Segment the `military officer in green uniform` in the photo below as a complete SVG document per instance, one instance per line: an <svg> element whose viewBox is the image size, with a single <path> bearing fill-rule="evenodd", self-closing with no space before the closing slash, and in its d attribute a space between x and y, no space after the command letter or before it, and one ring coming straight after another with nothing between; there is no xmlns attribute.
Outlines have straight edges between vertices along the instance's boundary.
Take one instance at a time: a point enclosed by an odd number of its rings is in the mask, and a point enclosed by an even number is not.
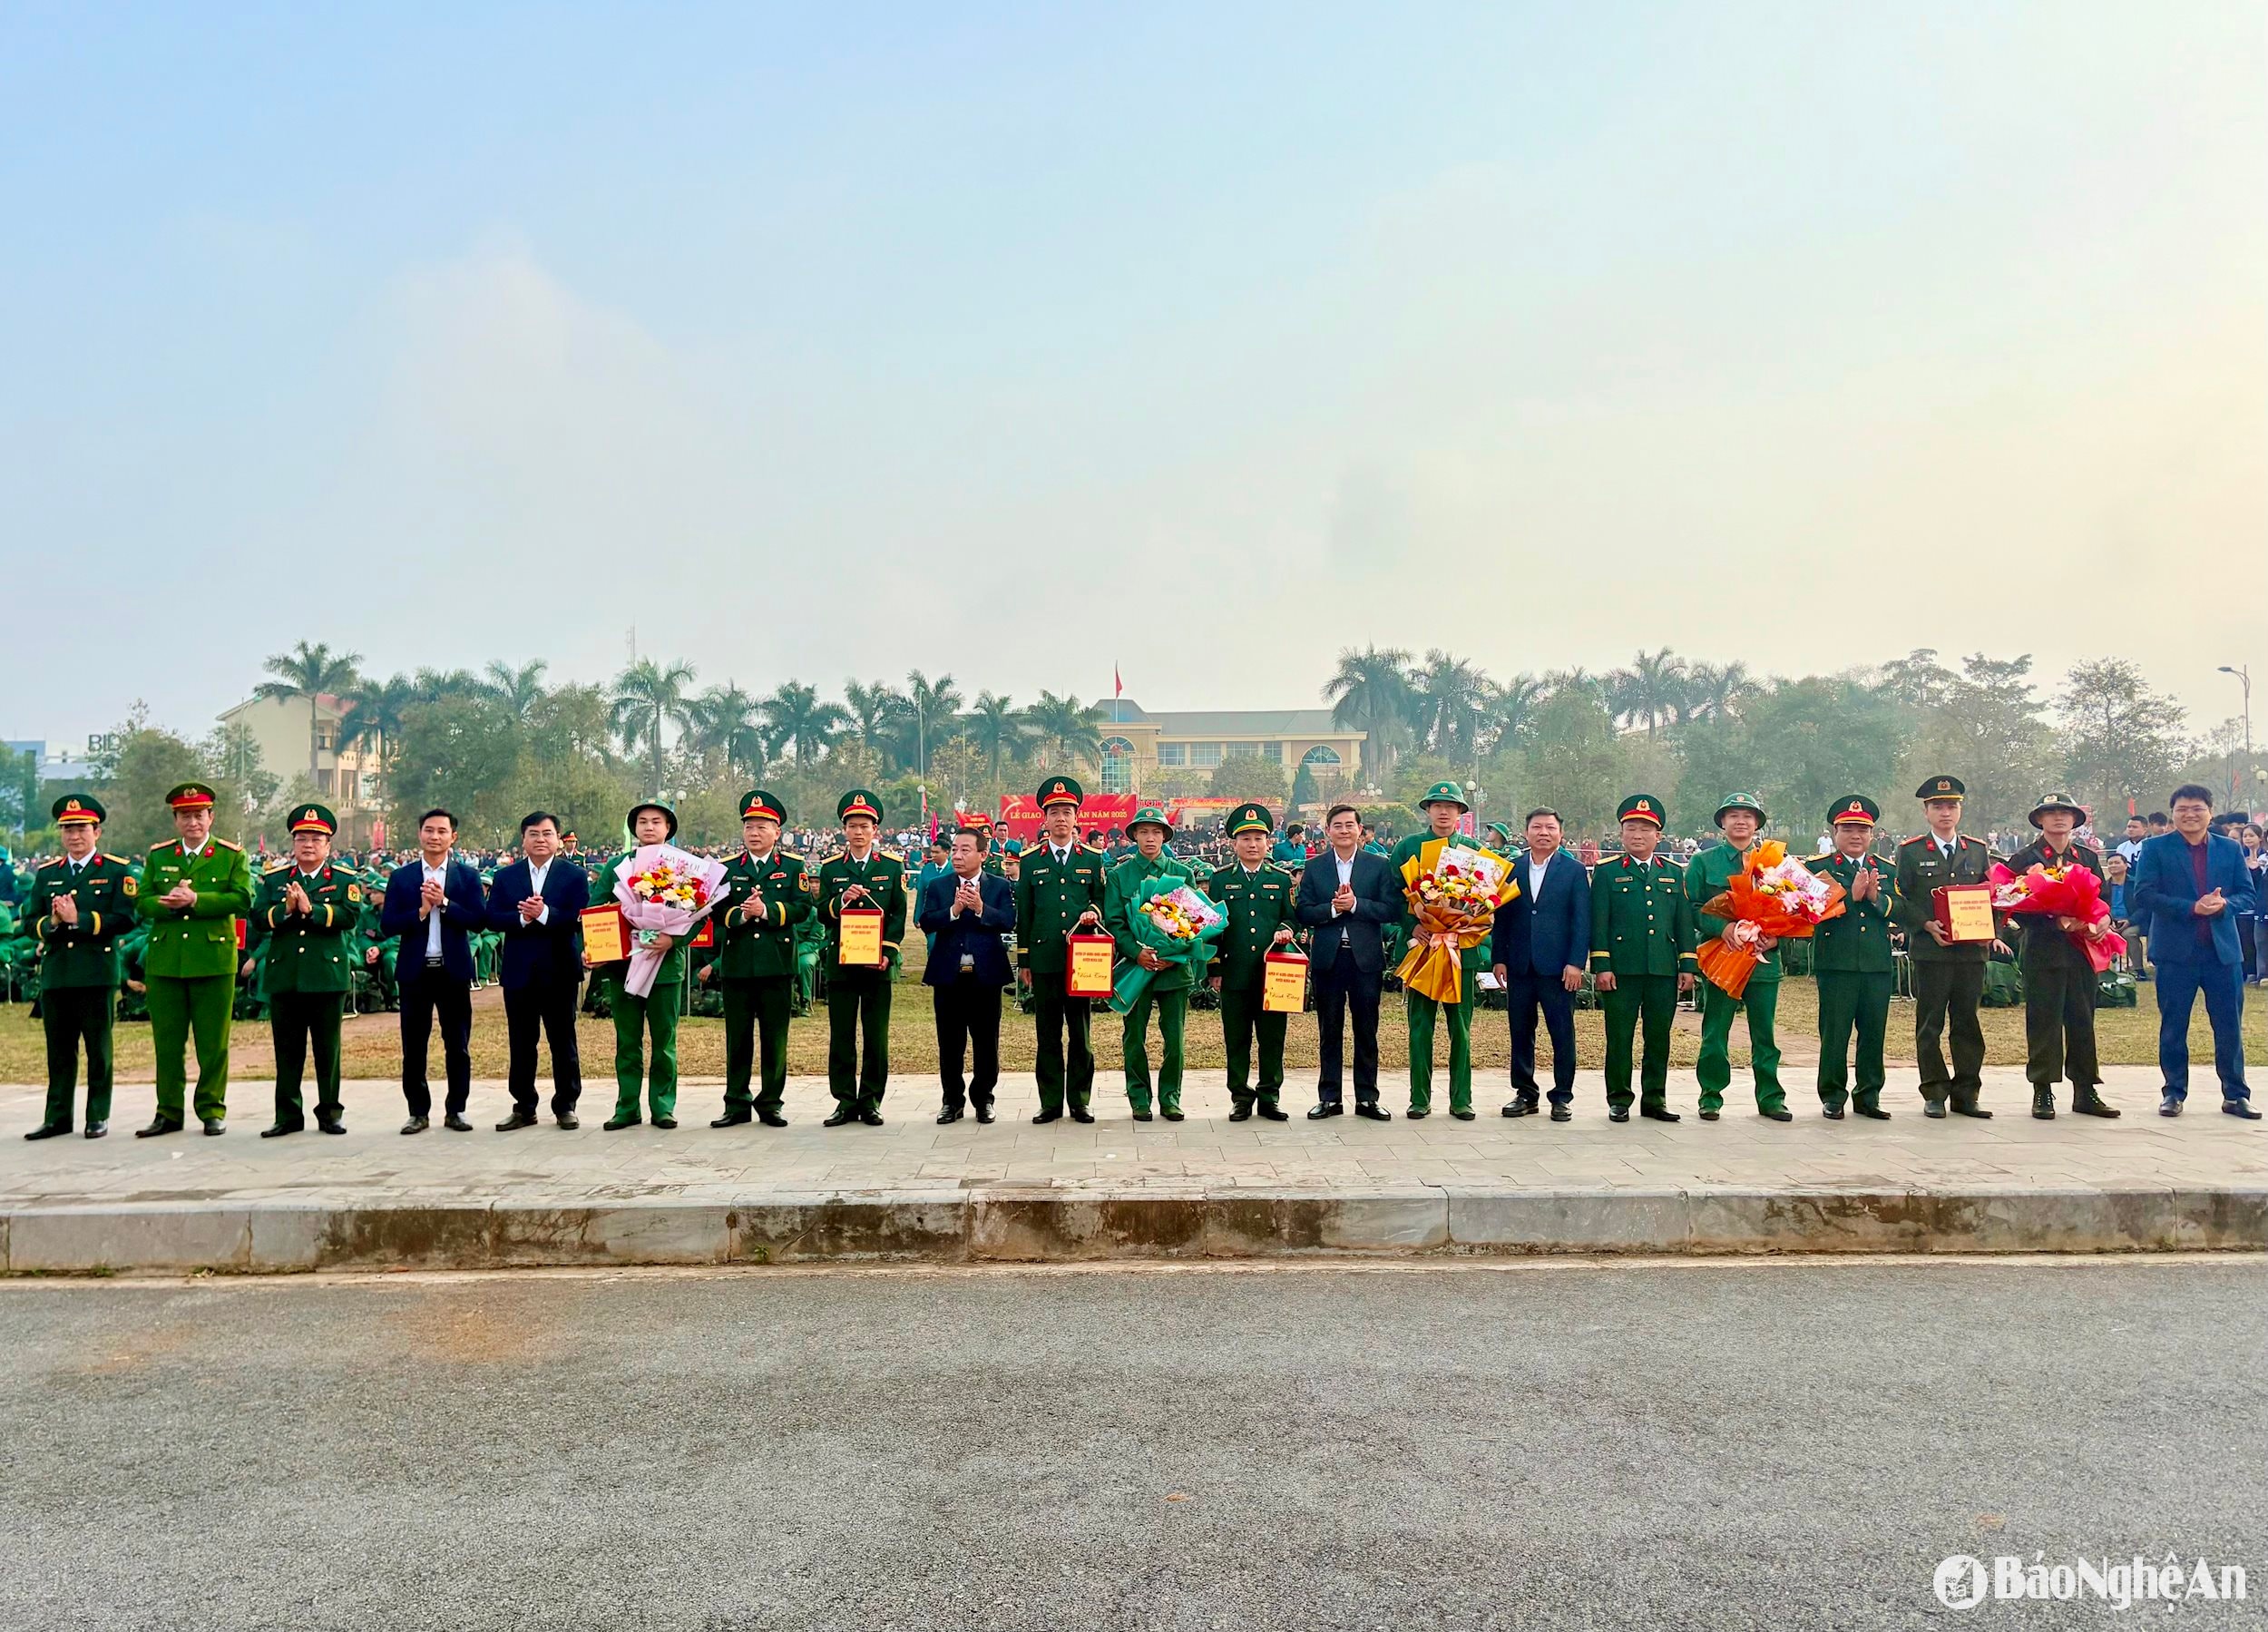
<svg viewBox="0 0 2268 1632"><path fill-rule="evenodd" d="M1220 1001L1232 1121L1246 1121L1256 1109L1265 1120L1288 1120L1278 1103L1285 1076L1284 1048L1289 1015L1263 1010L1266 957L1290 945L1297 932L1295 877L1268 859L1273 822L1266 806L1249 802L1232 810L1226 825L1236 859L1213 872L1206 883L1206 894L1223 908L1228 922L1214 946L1208 978ZM1259 1056L1256 1090L1250 1076L1256 1034Z"/></svg>
<svg viewBox="0 0 2268 1632"><path fill-rule="evenodd" d="M997 876L1006 876L1005 860L994 840L994 826L991 817L981 812L968 812L960 818L961 829L977 833L983 845L983 855L980 865L980 871Z"/></svg>
<svg viewBox="0 0 2268 1632"><path fill-rule="evenodd" d="M788 1031L796 975L797 926L813 914L802 857L778 845L786 806L777 796L758 788L741 796L744 848L727 864L727 896L715 914L721 943L714 977L721 982L725 1027L725 1112L710 1125L720 1128L747 1124L753 1115L769 1128L786 1126L782 1105L787 1078ZM760 1055L760 1092L750 1097L751 1073Z"/></svg>
<svg viewBox="0 0 2268 1632"><path fill-rule="evenodd" d="M889 1025L894 980L905 928L906 894L903 858L877 844L882 811L878 797L867 789L853 789L838 800L837 817L844 831L844 849L824 860L818 874L819 908L828 929L829 1084L837 1107L822 1125L834 1128L854 1121L879 1127L889 1068ZM877 968L846 965L840 962L842 913L847 908L882 910L883 964Z"/></svg>
<svg viewBox="0 0 2268 1632"><path fill-rule="evenodd" d="M628 960L605 965L602 970L614 1031L618 1101L603 1129L615 1131L641 1122L641 1109L650 1106L653 1126L664 1130L677 1128L674 1110L678 1082L677 1030L687 972L687 950L682 942L666 934L656 934L651 942L664 953L650 992L643 998L624 990ZM672 809L656 801L633 806L627 818L633 847L610 859L591 876L590 904L615 904L617 877L632 861L637 847L667 843L675 836L679 824Z"/></svg>
<svg viewBox="0 0 2268 1632"><path fill-rule="evenodd" d="M1105 860L1100 851L1080 843L1078 822L1084 789L1070 776L1052 776L1043 782L1036 796L1042 813L1043 835L1022 851L1014 875L1019 981L1032 992L1037 1031L1035 1070L1041 1109L1032 1120L1043 1126L1059 1119L1067 1110L1076 1122L1091 1123L1090 1099L1094 1065L1089 1037L1090 1000L1068 996L1069 934L1100 931L1107 884Z"/></svg>
<svg viewBox="0 0 2268 1632"><path fill-rule="evenodd" d="M2099 987L2094 965L2072 935L2097 941L2108 931L2107 920L2082 925L2074 918L2033 914L2009 914L2002 918L2003 934L2017 941L2024 992L2028 1077L2034 1088L2033 1117L2050 1120L2056 1115L2054 1084L2068 1074L2075 1113L2115 1119L2120 1112L2101 1099L2095 1018ZM2087 812L2066 793L2050 793L2029 812L2029 819L2043 837L2014 854L2006 865L2019 875L2036 865L2055 871L2078 865L2103 880L2106 869L2101 852L2076 842L2073 836Z"/></svg>
<svg viewBox="0 0 2268 1632"><path fill-rule="evenodd" d="M1747 945L1764 956L1737 1000L1709 982L1701 987L1702 1040L1696 1064L1701 1119L1716 1120L1731 1075L1730 1031L1735 1015L1746 1012L1756 1104L1761 1116L1782 1123L1791 1120L1779 1078L1775 1021L1782 971L1776 941L1745 923L1715 917L1700 910L1740 873L1766 814L1755 796L1739 792L1725 798L1714 816L1725 841L1696 855L1684 872L1687 902L1694 917L1693 942L1696 949L1705 939L1720 939L1733 946Z"/></svg>
<svg viewBox="0 0 2268 1632"><path fill-rule="evenodd" d="M353 945L376 1012L396 1011L399 1006L394 967L395 939L384 934L382 918L387 875L373 870L366 874L361 886L363 898L356 922Z"/></svg>
<svg viewBox="0 0 2268 1632"><path fill-rule="evenodd" d="M1638 1067L1641 1116L1669 1123L1681 1119L1665 1103L1671 1038L1678 993L1691 990L1696 967L1691 923L1679 871L1657 851L1666 813L1659 798L1639 793L1625 799L1618 811L1625 854L1599 861L1591 876L1591 971L1603 1004L1606 1041L1605 1078L1610 1120L1627 1123L1632 1100L1633 1041L1642 1024L1644 1051Z"/></svg>
<svg viewBox="0 0 2268 1632"><path fill-rule="evenodd" d="M1456 1119L1472 1120L1471 1031L1478 973L1491 966L1490 939L1484 936L1478 943L1460 950L1459 1001L1445 1004L1404 987L1403 993L1408 1032L1411 1119L1422 1119L1430 1113L1436 1015L1445 1011L1449 1038L1450 1112ZM1431 870L1443 846L1479 843L1459 835L1459 822L1469 808L1456 782L1443 781L1430 787L1418 804L1431 832L1399 840L1387 859L1399 871L1414 860L1420 875ZM1405 947L1416 930L1416 922L1406 900L1400 927Z"/></svg>
<svg viewBox="0 0 2268 1632"><path fill-rule="evenodd" d="M1922 801L1929 829L1899 847L1892 918L1905 931L1916 1012L1916 1049L1925 1117L1942 1119L1950 1108L1955 1114L1984 1119L1993 1115L1978 1103L1986 1049L1979 1015L1989 950L2008 951L2001 943L1952 943L1936 918L1934 891L1941 886L1987 883L1991 858L1986 844L1958 832L1966 787L1956 776L1941 775L1924 780L1914 796ZM1950 1027L1951 1060L1950 1070L1941 1040Z"/></svg>
<svg viewBox="0 0 2268 1632"><path fill-rule="evenodd" d="M135 926L138 883L132 864L97 850L106 809L92 793L70 793L51 806L65 855L36 869L21 912L40 950L40 1005L46 1048L47 1094L42 1124L24 1138L37 1141L73 1132L80 1053L83 1047L88 1070L84 1137L96 1139L106 1134L113 1080L112 1026L121 976L120 938Z"/></svg>
<svg viewBox="0 0 2268 1632"><path fill-rule="evenodd" d="M230 1041L239 951L237 920L250 911L252 886L249 861L239 845L211 836L215 797L211 787L191 781L174 787L167 796L179 837L151 849L137 882L138 910L151 929L144 959L147 998L155 1055L156 1115L136 1137L154 1137L181 1130L188 1092L186 1054L193 1036L198 1070L193 1108L208 1137L225 1131Z"/></svg>
<svg viewBox="0 0 2268 1632"><path fill-rule="evenodd" d="M1194 869L1165 850L1172 829L1161 807L1144 806L1128 822L1126 831L1136 850L1108 871L1104 898L1103 924L1115 940L1118 959L1154 971L1150 984L1123 1016L1122 1065L1133 1120L1151 1120L1151 1084L1146 1041L1150 1015L1156 1010L1164 1051L1157 1080L1158 1107L1167 1120L1179 1122L1186 1024L1191 975L1187 963L1169 963L1137 941L1132 922L1135 901L1141 885L1164 878L1194 884Z"/></svg>
<svg viewBox="0 0 2268 1632"><path fill-rule="evenodd" d="M295 1133L304 1129L301 1081L311 1044L317 1087L316 1123L325 1134L345 1134L340 1090L342 1016L353 980L353 937L364 896L359 874L333 863L330 852L337 821L328 807L311 802L293 808L289 819L293 858L262 875L252 916L268 936L265 977L276 1063L275 1119L263 1138Z"/></svg>
<svg viewBox="0 0 2268 1632"><path fill-rule="evenodd" d="M1884 1044L1895 976L1890 930L1896 894L1892 867L1870 853L1880 808L1864 795L1853 794L1835 802L1828 816L1834 848L1804 865L1841 884L1846 892L1843 913L1816 926L1811 955L1816 985L1821 1053L1816 1084L1825 1119L1842 1120L1846 1097L1858 1117L1889 1120L1878 1099L1885 1081ZM1855 1084L1849 1061L1854 1030L1856 1037Z"/></svg>

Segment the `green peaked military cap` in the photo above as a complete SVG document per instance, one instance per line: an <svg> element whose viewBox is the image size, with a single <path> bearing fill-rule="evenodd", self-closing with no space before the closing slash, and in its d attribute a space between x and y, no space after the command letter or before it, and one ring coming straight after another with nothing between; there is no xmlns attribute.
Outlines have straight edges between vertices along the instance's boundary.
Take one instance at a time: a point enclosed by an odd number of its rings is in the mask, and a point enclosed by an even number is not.
<svg viewBox="0 0 2268 1632"><path fill-rule="evenodd" d="M1083 805L1083 789L1076 779L1067 776L1055 776L1048 778L1041 787L1035 797L1043 810L1054 804L1068 803L1076 806Z"/></svg>
<svg viewBox="0 0 2268 1632"><path fill-rule="evenodd" d="M216 795L210 786L199 782L192 781L178 785L166 795L166 804L174 810L210 808L216 803Z"/></svg>
<svg viewBox="0 0 2268 1632"><path fill-rule="evenodd" d="M1852 794L1836 802L1830 811L1828 819L1831 826L1850 824L1876 825L1880 818L1879 808L1874 801L1863 795Z"/></svg>
<svg viewBox="0 0 2268 1632"><path fill-rule="evenodd" d="M106 820L106 809L98 798L90 793L69 793L54 800L51 807L51 817L58 826L83 825L97 825Z"/></svg>
<svg viewBox="0 0 2268 1632"><path fill-rule="evenodd" d="M1273 832L1274 821L1266 806L1256 802L1248 802L1236 807L1230 812L1226 824L1227 833L1232 837L1247 831Z"/></svg>
<svg viewBox="0 0 2268 1632"><path fill-rule="evenodd" d="M838 822L855 815L866 816L878 823L882 820L883 811L878 796L869 789L855 788L845 793L838 801L836 815Z"/></svg>
<svg viewBox="0 0 2268 1632"><path fill-rule="evenodd" d="M1961 800L1965 798L1965 785L1959 777L1949 775L1939 775L1927 779L1917 788L1913 796L1925 802L1941 799Z"/></svg>
<svg viewBox="0 0 2268 1632"><path fill-rule="evenodd" d="M1657 796L1646 794L1634 794L1625 798L1618 811L1618 823L1634 819L1650 822L1658 828L1664 826L1666 807Z"/></svg>
<svg viewBox="0 0 2268 1632"><path fill-rule="evenodd" d="M739 815L744 821L756 817L767 817L775 822L785 823L787 816L784 801L773 793L760 789L752 789L743 794L739 801Z"/></svg>
<svg viewBox="0 0 2268 1632"><path fill-rule="evenodd" d="M319 832L327 836L335 835L337 829L337 816L330 809L318 803L308 803L294 807L288 825L290 832L296 834L305 831Z"/></svg>

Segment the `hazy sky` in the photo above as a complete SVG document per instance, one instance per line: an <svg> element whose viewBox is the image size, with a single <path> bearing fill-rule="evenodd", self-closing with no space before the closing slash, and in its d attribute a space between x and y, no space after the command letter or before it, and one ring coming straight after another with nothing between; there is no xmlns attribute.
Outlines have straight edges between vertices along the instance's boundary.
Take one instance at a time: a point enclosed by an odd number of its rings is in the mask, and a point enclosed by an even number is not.
<svg viewBox="0 0 2268 1632"><path fill-rule="evenodd" d="M359 650L377 671L545 657L562 677L602 678L638 644L751 688L950 669L967 689L1109 694L1112 656L1150 707L1307 706L1343 644L1449 646L1495 671L1618 663L1642 644L1795 672L1936 648L2138 658L2206 724L2236 711L2222 661L2268 669L2268 8L2254 3L1516 5L716 7L34 5L0 3L0 513L12 595L0 736L73 740L146 696L161 719L197 731L250 687L261 656L305 635Z"/></svg>

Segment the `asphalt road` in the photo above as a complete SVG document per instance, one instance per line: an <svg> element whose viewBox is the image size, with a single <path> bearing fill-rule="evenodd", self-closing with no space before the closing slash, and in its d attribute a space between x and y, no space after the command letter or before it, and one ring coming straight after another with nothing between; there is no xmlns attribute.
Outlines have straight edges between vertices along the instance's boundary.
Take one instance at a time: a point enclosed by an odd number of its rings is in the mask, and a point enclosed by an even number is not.
<svg viewBox="0 0 2268 1632"><path fill-rule="evenodd" d="M0 1627L515 1628L1828 1627L2262 1624L2268 1474L2268 1266L2256 1259L2060 1263L826 1272L0 1285ZM2091 1603L1941 1608L1931 1585L1941 1558L2202 1555L2250 1567L2250 1602L2116 1610Z"/></svg>

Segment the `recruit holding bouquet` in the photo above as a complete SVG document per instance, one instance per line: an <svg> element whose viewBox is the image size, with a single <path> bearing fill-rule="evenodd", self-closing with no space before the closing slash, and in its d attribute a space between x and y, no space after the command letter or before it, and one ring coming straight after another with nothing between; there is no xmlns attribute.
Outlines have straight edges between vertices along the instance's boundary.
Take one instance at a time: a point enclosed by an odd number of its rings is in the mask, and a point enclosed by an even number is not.
<svg viewBox="0 0 2268 1632"><path fill-rule="evenodd" d="M1771 953L1763 942L1810 938L1822 923L1843 914L1847 894L1842 883L1789 858L1784 843L1767 840L1752 847L1744 857L1742 872L1729 880L1725 890L1701 905L1701 914L1728 921L1728 934L1709 940L1697 949L1696 958L1703 975L1733 998L1741 997L1751 976Z"/></svg>
<svg viewBox="0 0 2268 1632"><path fill-rule="evenodd" d="M2097 974L2106 972L2126 949L2124 938L2107 928L2111 910L2100 895L2100 882L2092 870L2075 862L2058 867L2036 863L2020 875L2000 863L1992 864L1988 875L1995 911L2008 914L2052 916Z"/></svg>
<svg viewBox="0 0 2268 1632"><path fill-rule="evenodd" d="M696 855L666 843L639 845L629 865L617 876L614 892L625 921L636 932L622 988L632 996L650 996L668 948L656 949L659 937L681 938L713 908L727 871L723 863Z"/></svg>
<svg viewBox="0 0 2268 1632"><path fill-rule="evenodd" d="M1397 971L1405 989L1442 1002L1455 1003L1461 999L1461 953L1489 936L1496 907L1519 896L1519 886L1504 856L1477 845L1444 843L1429 869L1423 864L1422 852L1402 864L1406 899L1417 926L1410 949Z"/></svg>
<svg viewBox="0 0 2268 1632"><path fill-rule="evenodd" d="M1227 917L1220 908L1187 881L1168 875L1140 884L1129 920L1137 945L1152 953L1167 965L1180 963L1188 966L1193 983L1202 982L1213 944L1226 927ZM1159 972L1130 963L1117 980L1108 1006L1123 1016L1139 1002Z"/></svg>

